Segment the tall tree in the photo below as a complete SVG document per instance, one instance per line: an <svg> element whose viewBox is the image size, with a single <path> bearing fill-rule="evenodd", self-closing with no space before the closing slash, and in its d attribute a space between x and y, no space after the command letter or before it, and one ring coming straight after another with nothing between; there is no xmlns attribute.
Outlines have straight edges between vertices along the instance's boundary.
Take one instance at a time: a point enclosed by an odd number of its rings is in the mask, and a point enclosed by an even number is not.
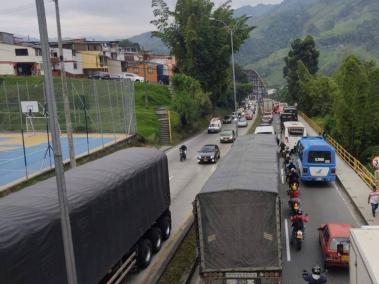
<svg viewBox="0 0 379 284"><path fill-rule="evenodd" d="M370 102L369 98L370 86L367 71L365 65L357 58L351 55L345 59L341 67L337 70L335 75L336 81L339 86L339 91L336 98L334 111L336 124L335 133L339 141L354 155L359 156L367 145L367 138L370 125L375 122L370 121L367 111Z"/></svg>
<svg viewBox="0 0 379 284"><path fill-rule="evenodd" d="M230 34L230 28L232 28L234 33L233 41L234 45L234 52L238 51L242 43L249 37L249 33L254 28L247 25L247 16L235 17L228 1L215 9L213 1L207 0L177 0L175 9L171 11L164 0L152 0L153 13L155 18L152 22L158 29L153 34L161 39L170 48L177 61L177 72L183 73L192 77L199 81L206 92L210 92L213 105L216 104L221 94L227 89L228 81L228 76L230 76L230 57L231 53Z"/></svg>
<svg viewBox="0 0 379 284"><path fill-rule="evenodd" d="M308 35L302 40L298 38L291 43L291 49L288 54L288 56L284 58L285 63L285 67L283 69L283 75L287 82L288 88L288 92L290 103L299 102L300 98L299 73L298 74L299 61L301 61L309 72L312 75L317 73L318 69L318 62L319 52L315 46L315 42L312 36Z"/></svg>

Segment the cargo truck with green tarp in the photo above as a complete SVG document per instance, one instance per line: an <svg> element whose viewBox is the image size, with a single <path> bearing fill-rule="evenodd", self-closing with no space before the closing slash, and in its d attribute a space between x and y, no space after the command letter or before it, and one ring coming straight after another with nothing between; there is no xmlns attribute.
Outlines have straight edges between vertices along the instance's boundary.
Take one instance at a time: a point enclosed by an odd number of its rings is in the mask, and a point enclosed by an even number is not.
<svg viewBox="0 0 379 284"><path fill-rule="evenodd" d="M197 235L197 246L199 257L199 266L200 276L205 283L238 283L277 284L281 283L282 264L281 249L280 222L279 175L278 168L277 145L274 135L254 135L250 136L239 137L229 152L195 198L194 205L195 224Z"/></svg>

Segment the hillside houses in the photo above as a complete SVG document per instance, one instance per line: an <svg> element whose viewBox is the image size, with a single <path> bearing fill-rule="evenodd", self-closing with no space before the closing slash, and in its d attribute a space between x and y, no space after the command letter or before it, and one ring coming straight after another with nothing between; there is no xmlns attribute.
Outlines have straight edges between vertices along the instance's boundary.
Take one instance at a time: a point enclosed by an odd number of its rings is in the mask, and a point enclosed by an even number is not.
<svg viewBox="0 0 379 284"><path fill-rule="evenodd" d="M63 40L63 56L66 75L70 77L86 77L97 72L107 72L112 75L124 72L134 73L143 77L146 70L146 81L160 83L168 83L169 77L172 77L175 64L175 58L170 56L160 55L156 55L148 53L143 54L127 48L121 47L118 41L102 41L88 40L84 38ZM38 42L25 41L17 40L12 33L0 32L0 75L16 75L21 76L42 75L42 62L41 49ZM52 65L54 75L58 76L60 73L60 64L58 42L50 42L50 58Z"/></svg>

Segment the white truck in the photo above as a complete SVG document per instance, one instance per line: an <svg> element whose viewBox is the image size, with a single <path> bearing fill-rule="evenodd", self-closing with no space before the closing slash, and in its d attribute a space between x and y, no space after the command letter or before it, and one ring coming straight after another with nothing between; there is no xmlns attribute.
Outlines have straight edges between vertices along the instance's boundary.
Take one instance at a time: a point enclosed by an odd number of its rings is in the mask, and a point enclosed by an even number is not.
<svg viewBox="0 0 379 284"><path fill-rule="evenodd" d="M271 99L263 99L263 113L272 113L273 111L273 100Z"/></svg>
<svg viewBox="0 0 379 284"><path fill-rule="evenodd" d="M375 284L379 283L379 261L378 257L379 253L379 248L378 244L379 236L379 226L364 226L361 228L357 228L351 229L350 233L349 274L350 284Z"/></svg>

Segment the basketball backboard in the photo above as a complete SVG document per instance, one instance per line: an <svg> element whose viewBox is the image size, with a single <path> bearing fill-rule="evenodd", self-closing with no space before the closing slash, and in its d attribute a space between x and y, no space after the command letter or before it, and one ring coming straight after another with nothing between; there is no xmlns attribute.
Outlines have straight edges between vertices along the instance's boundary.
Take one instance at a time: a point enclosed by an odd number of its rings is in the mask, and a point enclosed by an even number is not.
<svg viewBox="0 0 379 284"><path fill-rule="evenodd" d="M33 113L37 113L39 112L38 103L37 101L21 101L21 105L22 113L25 113L29 114Z"/></svg>

